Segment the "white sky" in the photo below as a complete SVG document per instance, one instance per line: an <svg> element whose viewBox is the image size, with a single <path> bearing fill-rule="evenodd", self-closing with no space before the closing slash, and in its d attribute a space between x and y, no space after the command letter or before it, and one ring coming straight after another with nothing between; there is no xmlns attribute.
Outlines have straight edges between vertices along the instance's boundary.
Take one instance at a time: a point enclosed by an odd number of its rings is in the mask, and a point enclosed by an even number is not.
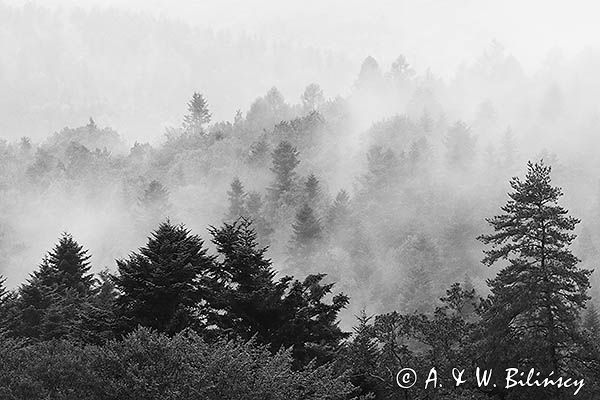
<svg viewBox="0 0 600 400"><path fill-rule="evenodd" d="M600 43L600 2L592 0L400 0L306 0L299 1L273 0L53 0L38 1L5 0L8 4L36 3L46 7L53 6L113 7L147 12L181 19L193 25L234 32L244 32L259 35L266 39L290 41L321 49L331 49L345 54L353 60L362 60L367 54L376 57L382 66L388 66L398 54L404 54L420 71L430 66L435 73L445 76L451 75L459 64L477 57L494 39L498 41L521 62L527 72L537 68L551 50L558 49L567 57L575 55L587 47L598 47Z"/></svg>

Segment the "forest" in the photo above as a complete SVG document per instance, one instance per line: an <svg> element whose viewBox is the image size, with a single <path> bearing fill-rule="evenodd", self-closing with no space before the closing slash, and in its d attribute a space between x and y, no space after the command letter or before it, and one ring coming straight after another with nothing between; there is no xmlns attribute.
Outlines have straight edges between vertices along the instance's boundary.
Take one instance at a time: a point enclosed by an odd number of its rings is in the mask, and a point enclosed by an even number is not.
<svg viewBox="0 0 600 400"><path fill-rule="evenodd" d="M596 147L600 118L596 74L585 73L600 65L600 56L591 51L568 63L552 56L542 70L529 75L503 46L494 41L474 63L462 66L451 79L442 79L429 70L417 71L402 54L387 68L369 55L356 69L349 93L329 97L319 83L308 83L296 99L288 100L275 85L242 109L245 99L229 99L239 110L229 119L214 119L211 99L201 87L184 87L189 99L174 106L177 96L165 86L134 86L149 99L113 112L120 124L132 114L149 114L148 119L127 126L143 131L151 126L164 132L160 140L136 140L111 127L109 107L86 97L84 92L112 82L90 82L88 87L64 86L63 98L83 97L77 110L67 108L51 89L41 97L3 98L7 115L0 137L0 399L363 399L596 399L600 394L600 279L594 270L600 254L600 163ZM558 376L584 382L575 395L575 387L524 385L507 388L505 370L537 371L540 378ZM0 4L0 16L9 28L0 31L0 41L30 17L54 28L59 18L33 9L19 13ZM0 87L32 94L38 81L14 81L18 68L0 62ZM74 24L101 30L123 17L107 12L100 19L82 13ZM173 30L176 41L213 37L162 20L158 34ZM60 62L52 68L67 76L80 67L92 76L99 60L81 60L82 65ZM37 135L56 115L71 116L74 126ZM403 389L401 370L412 368L418 378L416 385ZM28 48L62 46L59 34L47 43L39 35ZM476 369L494 370L488 386L477 383ZM249 42L227 42L226 61ZM16 52L14 65L34 67L26 52ZM177 107L178 121L161 127L158 121ZM141 32L155 26L152 20L133 18ZM455 387L455 369L465 369L465 382ZM434 367L440 381L424 386ZM33 116L30 135L18 127ZM168 76L179 58L158 72ZM187 56L200 66L201 50ZM217 82L225 82L231 71L225 69ZM260 75L261 67L254 65L248 75ZM111 86L111 102L122 95ZM170 45L155 41L159 53ZM94 45L88 36L77 45Z"/></svg>

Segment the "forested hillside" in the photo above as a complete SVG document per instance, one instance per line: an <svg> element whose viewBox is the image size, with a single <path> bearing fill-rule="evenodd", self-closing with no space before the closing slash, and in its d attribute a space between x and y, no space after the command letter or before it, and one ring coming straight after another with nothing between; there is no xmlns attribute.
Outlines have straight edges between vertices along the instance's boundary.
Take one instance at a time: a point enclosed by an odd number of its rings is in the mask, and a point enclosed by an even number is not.
<svg viewBox="0 0 600 400"><path fill-rule="evenodd" d="M595 271L600 253L600 160L596 155L600 113L598 106L598 54L591 50L568 62L552 56L535 74L526 74L511 53L494 41L476 62L462 66L451 79L441 79L429 70L417 71L402 54L388 67L366 56L343 95L324 91L339 84L311 82L290 99L264 76L283 76L289 66L312 58L314 70L301 79L335 74L338 59L282 47L273 52L257 41L225 38L168 21L120 16L116 11L70 15L70 24L60 25L69 14L27 8L17 10L0 5L0 40L9 50L0 53L0 87L20 96L1 96L0 153L0 399L489 399L566 399L576 388L536 387L505 388L500 373L484 388L473 379L454 389L453 368L477 369L538 371L586 381L576 396L593 400L600 394L600 279ZM95 32L112 27L134 34L122 21L137 22L139 36L118 36L108 47L117 53L103 57ZM231 99L233 63L247 65L247 93ZM28 34L30 47L12 46L11 40L36 25L57 35ZM88 89L49 78L86 72L90 78ZM418 385L402 389L398 371L409 367L417 371ZM40 69L30 51L46 48L48 65ZM422 385L433 367L444 385L426 388ZM239 109L231 118L214 117L214 108ZM70 46L89 51L90 59L72 59ZM68 116L70 127L39 133ZM104 75L109 58L123 61ZM15 78L29 69L35 70L26 81ZM170 76L190 74L172 86ZM179 48L159 38L175 38ZM205 64L207 53L220 60ZM126 126L134 132L122 132L114 126ZM131 86L121 94L122 80Z"/></svg>

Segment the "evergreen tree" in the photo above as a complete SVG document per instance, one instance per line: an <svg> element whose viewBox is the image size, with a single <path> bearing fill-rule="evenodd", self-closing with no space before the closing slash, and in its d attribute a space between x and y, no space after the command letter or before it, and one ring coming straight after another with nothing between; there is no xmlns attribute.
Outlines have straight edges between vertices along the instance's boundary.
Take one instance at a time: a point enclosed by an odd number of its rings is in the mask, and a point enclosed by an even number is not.
<svg viewBox="0 0 600 400"><path fill-rule="evenodd" d="M337 327L337 314L348 304L348 298L342 294L335 295L331 304L324 303L323 299L331 293L334 284L321 284L324 275L310 275L303 281L293 280L289 277L283 277L278 281L274 281L275 272L269 259L265 258L266 248L259 247L250 221L242 218L231 224L226 223L220 228L211 227L210 231L219 254L218 265L215 276L219 283L207 298L211 309L216 311L210 315L210 322L216 327L218 332L249 339L255 335L258 341L269 345L272 351L292 347L296 367L301 368L314 358L320 363L331 361L342 340L347 335Z"/></svg>
<svg viewBox="0 0 600 400"><path fill-rule="evenodd" d="M246 214L245 205L246 193L245 193L243 185L239 179L240 178L235 177L230 186L230 190L227 192L229 201L229 206L227 216L227 220L234 220Z"/></svg>
<svg viewBox="0 0 600 400"><path fill-rule="evenodd" d="M325 219L326 221L326 228L331 234L339 233L340 229L347 227L350 219L351 210L350 209L350 195L343 189L338 192L333 203L329 208Z"/></svg>
<svg viewBox="0 0 600 400"><path fill-rule="evenodd" d="M487 220L494 229L494 233L478 237L482 242L492 246L485 253L484 264L490 266L501 260L507 260L509 264L498 273L497 277L489 281L491 291L483 317L488 346L488 361L511 366L535 367L539 369L547 368L558 374L564 372L571 355L578 350L580 344L577 340L579 315L586 302L590 271L577 267L579 261L568 249L575 237L572 232L579 220L568 216L568 211L557 203L562 193L560 188L551 186L550 167L541 163L529 163L525 179L514 178L509 182L514 191L509 194L510 199L502 208L503 214ZM546 391L539 396L548 395Z"/></svg>
<svg viewBox="0 0 600 400"><path fill-rule="evenodd" d="M223 285L211 301L212 308L223 311L212 315L213 321L220 331L229 333L247 340L257 333L261 341L269 340L269 334L279 322L276 317L277 308L280 294L273 280L276 273L272 267L269 259L265 258L266 248L260 248L256 239L256 235L249 220L241 218L231 223L224 223L221 228L210 227L210 232L219 255L217 273L219 280Z"/></svg>
<svg viewBox="0 0 600 400"><path fill-rule="evenodd" d="M360 395L367 395L370 393L376 393L378 385L377 374L378 359L380 354L377 345L374 328L371 322L373 316L368 316L364 310L362 310L356 317L358 324L353 328L354 332L354 337L348 346L347 353L347 362L350 368L350 380L352 384L360 388Z"/></svg>
<svg viewBox="0 0 600 400"><path fill-rule="evenodd" d="M324 101L323 91L319 85L314 82L306 87L301 97L304 112L308 112L316 110Z"/></svg>
<svg viewBox="0 0 600 400"><path fill-rule="evenodd" d="M320 196L320 184L318 178L314 174L310 174L307 178L305 182L305 190L306 202L313 207L316 206Z"/></svg>
<svg viewBox="0 0 600 400"><path fill-rule="evenodd" d="M279 200L285 195L290 195L294 187L296 176L294 170L299 163L298 152L288 141L282 141L272 153L273 165L271 169L275 176L275 180L269 189L271 199L275 202ZM288 198L283 199L287 204L291 204L292 199Z"/></svg>
<svg viewBox="0 0 600 400"><path fill-rule="evenodd" d="M183 127L186 132L195 134L202 133L204 128L204 125L210 123L211 115L208 108L208 104L202 94L195 92L192 97L187 106L188 108L188 114L184 116L183 123Z"/></svg>
<svg viewBox="0 0 600 400"><path fill-rule="evenodd" d="M205 298L210 287L210 273L213 268L213 259L208 255L201 238L192 234L182 225L177 226L167 221L160 224L148 240L147 244L136 253L131 254L129 258L117 261L118 274L112 277L119 294L116 303L120 329L128 331L139 325L145 326L171 334L186 328L200 325L201 300Z"/></svg>
<svg viewBox="0 0 600 400"><path fill-rule="evenodd" d="M324 299L331 294L334 284L322 284L325 274L314 274L306 277L303 281L293 280L289 277L282 278L277 284L282 294L278 319L281 324L270 340L272 349L292 346L295 360L294 367L299 368L306 366L310 361L314 360L319 364L332 361L335 354L339 352L341 342L349 335L338 327L338 313L347 306L349 299L346 295L340 293L333 296L331 304L324 303Z"/></svg>
<svg viewBox="0 0 600 400"><path fill-rule="evenodd" d="M313 210L307 203L297 212L295 221L292 225L293 231L290 247L290 253L295 260L306 262L306 257L313 255L322 236L322 230L321 225Z"/></svg>
<svg viewBox="0 0 600 400"><path fill-rule="evenodd" d="M88 299L94 294L95 277L89 273L90 267L88 252L73 239L71 235L66 233L61 236L57 245L44 258L38 270L32 273L27 283L20 288L18 304L20 315L20 324L16 331L18 335L41 340L64 337L74 337L81 338L86 328L82 319Z"/></svg>

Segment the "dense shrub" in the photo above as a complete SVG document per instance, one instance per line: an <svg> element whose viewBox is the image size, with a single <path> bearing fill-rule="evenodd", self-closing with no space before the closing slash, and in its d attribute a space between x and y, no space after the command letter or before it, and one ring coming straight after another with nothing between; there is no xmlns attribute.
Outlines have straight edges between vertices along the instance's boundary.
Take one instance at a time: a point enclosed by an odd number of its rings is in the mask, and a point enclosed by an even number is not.
<svg viewBox="0 0 600 400"><path fill-rule="evenodd" d="M82 346L70 341L51 341L29 345L13 339L3 339L0 345L0 398L14 400L54 399L107 400L245 399L266 399L307 400L348 398L353 388L342 378L336 375L329 365L317 368L310 366L302 371L293 371L290 351L282 351L273 355L265 348L250 342L221 341L209 345L193 332L187 331L171 337L141 327L121 341L112 341L102 346L90 345Z"/></svg>

